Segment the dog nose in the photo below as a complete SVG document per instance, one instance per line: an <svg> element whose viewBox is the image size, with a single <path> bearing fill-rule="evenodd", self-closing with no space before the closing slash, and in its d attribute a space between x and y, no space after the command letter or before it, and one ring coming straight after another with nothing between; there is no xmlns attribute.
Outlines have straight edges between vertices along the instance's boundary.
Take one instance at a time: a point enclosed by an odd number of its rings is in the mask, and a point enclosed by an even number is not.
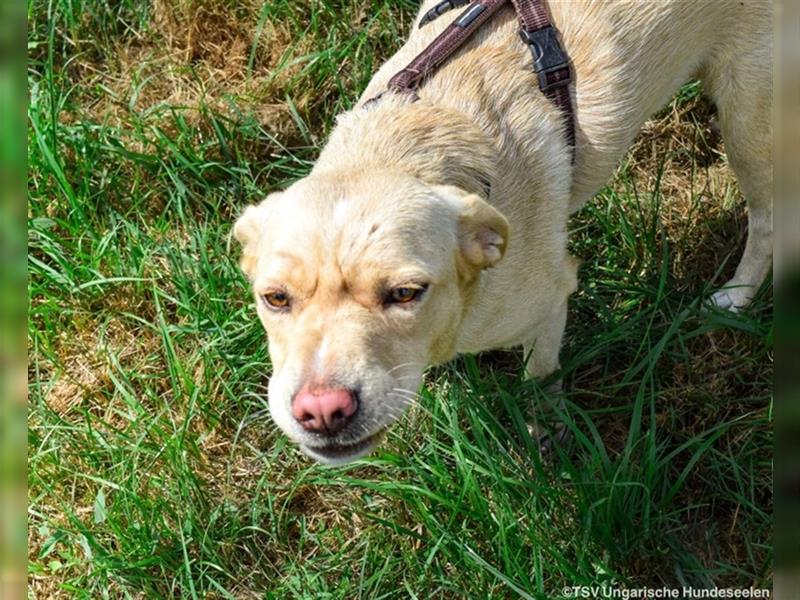
<svg viewBox="0 0 800 600"><path fill-rule="evenodd" d="M311 390L304 388L297 393L293 400L292 411L293 416L306 431L334 435L344 428L352 419L358 409L358 402L353 392L344 388L328 389L317 389Z"/></svg>

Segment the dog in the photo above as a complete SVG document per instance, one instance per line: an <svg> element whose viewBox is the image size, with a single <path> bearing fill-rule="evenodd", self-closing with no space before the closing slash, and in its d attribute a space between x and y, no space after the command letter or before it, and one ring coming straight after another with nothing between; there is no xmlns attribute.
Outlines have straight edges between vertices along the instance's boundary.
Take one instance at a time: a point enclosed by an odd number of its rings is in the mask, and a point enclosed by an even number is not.
<svg viewBox="0 0 800 600"><path fill-rule="evenodd" d="M419 88L416 100L405 94L383 93L390 78L421 52L461 11L453 10L420 28L417 23L437 2L424 1L406 44L379 69L354 108L340 116L310 175L243 211L232 231L242 246L241 268L252 283L258 316L267 332L273 371L268 390L270 412L276 424L313 459L332 464L348 462L369 453L411 402L428 365L446 362L458 354L518 346L524 347L527 377L544 377L557 370L569 296L577 289L577 262L567 252L567 219L605 185L646 119L663 106L683 83L698 77L715 103L728 157L747 203L749 219L747 243L733 279L710 298L719 308L737 311L746 306L771 270L772 244L771 67L772 11L768 2L717 0L713 2L549 0L548 8L575 72L570 90L575 119L574 162L560 109L539 90L527 46L519 41L517 18L509 2Z"/></svg>

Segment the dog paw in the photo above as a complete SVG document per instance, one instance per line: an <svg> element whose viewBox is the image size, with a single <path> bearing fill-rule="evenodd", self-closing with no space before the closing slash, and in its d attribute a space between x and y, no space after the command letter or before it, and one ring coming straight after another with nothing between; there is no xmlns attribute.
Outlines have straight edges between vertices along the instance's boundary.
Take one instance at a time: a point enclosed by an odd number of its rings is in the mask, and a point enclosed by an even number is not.
<svg viewBox="0 0 800 600"><path fill-rule="evenodd" d="M568 437L569 430L561 419L565 409L565 403L561 393L563 385L562 380L558 379L545 388L546 393L550 400L550 405L545 404L540 406L532 420L527 423L527 429L532 439L537 442L541 455L545 456L553 451L555 447L565 441Z"/></svg>
<svg viewBox="0 0 800 600"><path fill-rule="evenodd" d="M724 290L719 290L711 295L707 303L712 307L715 307L724 310L730 310L735 312L736 308L732 299L728 291Z"/></svg>
<svg viewBox="0 0 800 600"><path fill-rule="evenodd" d="M750 294L751 286L742 286L734 287L734 283L730 283L710 296L708 303L713 307L736 313L748 306L751 300Z"/></svg>
<svg viewBox="0 0 800 600"><path fill-rule="evenodd" d="M559 422L551 425L550 427L545 427L538 423L528 423L527 428L532 439L537 443L541 455L545 455L549 454L554 450L555 446L563 443L568 437L568 429L564 424Z"/></svg>
<svg viewBox="0 0 800 600"><path fill-rule="evenodd" d="M563 381L560 377L559 379L548 385L544 388L545 394L552 396L556 396L562 392L563 388Z"/></svg>

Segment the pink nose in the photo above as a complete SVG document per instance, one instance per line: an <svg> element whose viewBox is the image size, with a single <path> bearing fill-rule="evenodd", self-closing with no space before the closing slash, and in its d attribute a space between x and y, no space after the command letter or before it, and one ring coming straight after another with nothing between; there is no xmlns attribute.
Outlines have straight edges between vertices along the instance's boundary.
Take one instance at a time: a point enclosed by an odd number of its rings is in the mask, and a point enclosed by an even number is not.
<svg viewBox="0 0 800 600"><path fill-rule="evenodd" d="M292 413L294 417L306 431L332 435L344 428L358 410L358 404L354 394L349 390L341 388L330 389L324 388L311 389L304 387L295 395L292 405Z"/></svg>

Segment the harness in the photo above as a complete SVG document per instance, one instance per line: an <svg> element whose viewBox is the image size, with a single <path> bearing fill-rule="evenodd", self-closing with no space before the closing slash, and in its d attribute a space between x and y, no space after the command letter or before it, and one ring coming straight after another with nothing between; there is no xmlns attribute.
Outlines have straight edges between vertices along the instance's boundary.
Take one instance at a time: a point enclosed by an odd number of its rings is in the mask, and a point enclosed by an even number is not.
<svg viewBox="0 0 800 600"><path fill-rule="evenodd" d="M573 108L568 88L571 78L569 59L558 38L557 31L550 21L542 0L512 0L520 25L519 36L528 45L533 57L533 69L538 77L539 89L563 112L568 142L572 150L572 162L575 157L575 122ZM387 91L410 95L414 102L419 99L417 91L425 79L433 73L465 43L482 25L490 20L510 0L475 0L419 54L403 69L394 75L387 84ZM424 26L450 10L468 4L470 0L444 0L428 11L420 21L419 28ZM366 106L378 100L385 91L365 102Z"/></svg>

